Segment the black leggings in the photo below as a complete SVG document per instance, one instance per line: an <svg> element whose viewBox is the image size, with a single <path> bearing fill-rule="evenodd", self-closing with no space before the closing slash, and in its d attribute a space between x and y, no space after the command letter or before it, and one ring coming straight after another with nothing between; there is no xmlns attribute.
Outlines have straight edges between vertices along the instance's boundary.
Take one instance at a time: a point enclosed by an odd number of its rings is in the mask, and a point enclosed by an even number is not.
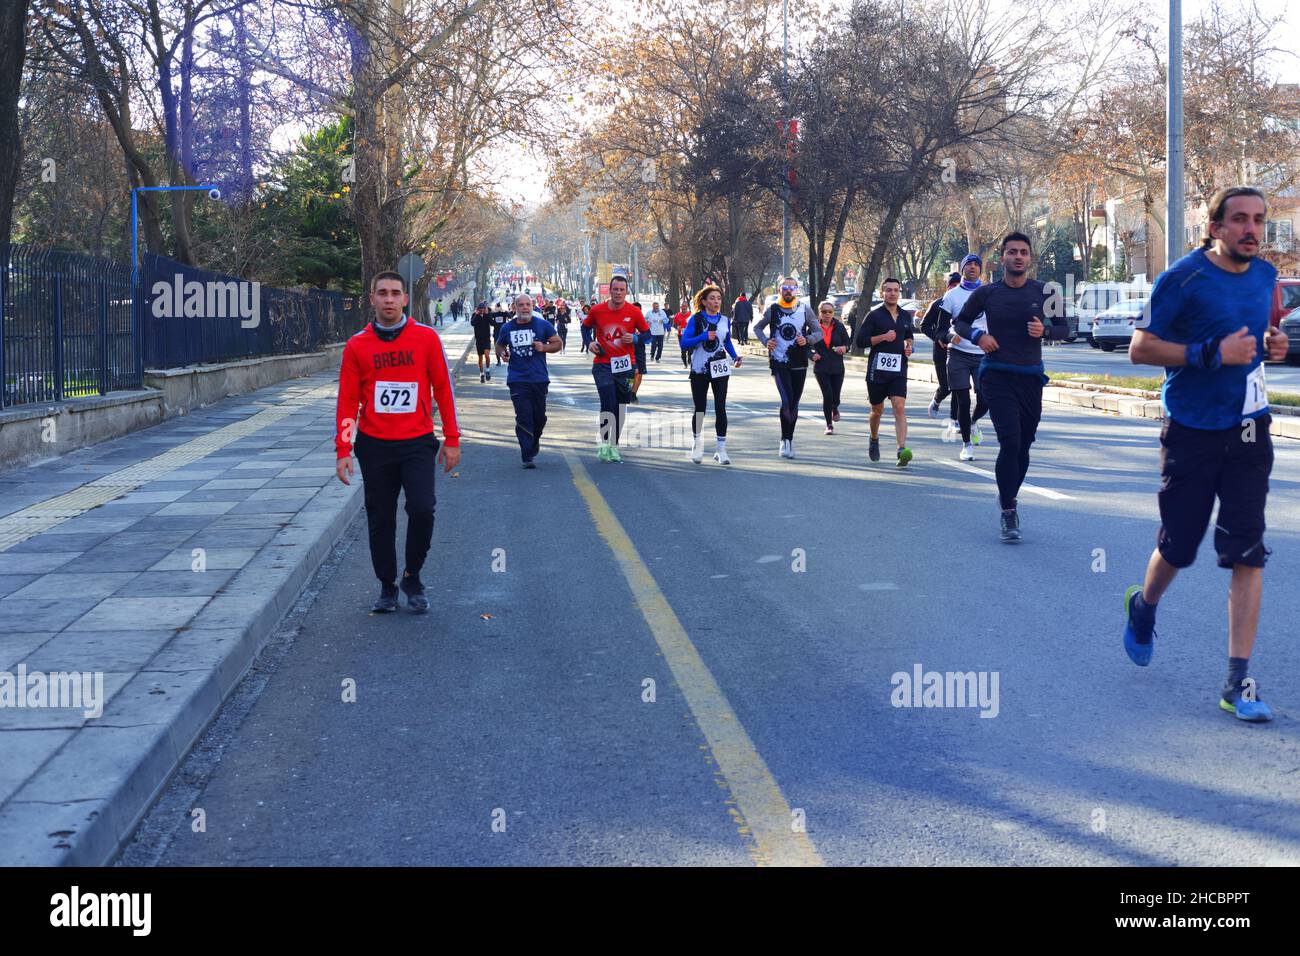
<svg viewBox="0 0 1300 956"><path fill-rule="evenodd" d="M730 377L712 378L706 373L693 372L689 375L695 414L692 419L692 434L698 436L702 429L707 406L708 394L711 386L714 398L715 420L715 430L718 438L726 438L728 420L726 410L726 398Z"/></svg>
<svg viewBox="0 0 1300 956"><path fill-rule="evenodd" d="M798 417L799 403L806 380L807 368L792 369L785 363L774 363L772 373L776 383L781 403L780 410L781 434L782 440L792 440Z"/></svg>
<svg viewBox="0 0 1300 956"><path fill-rule="evenodd" d="M963 442L970 443L971 439L971 426L989 411L982 389L976 392L976 404L973 414L971 410L970 397L971 389L957 389L951 391L953 402L953 416L959 424Z"/></svg>
<svg viewBox="0 0 1300 956"><path fill-rule="evenodd" d="M841 390L845 376L845 372L833 373L825 373L815 370L815 375L823 397L823 410L827 425L831 425L833 421L833 412L840 406Z"/></svg>
<svg viewBox="0 0 1300 956"><path fill-rule="evenodd" d="M1041 375L990 370L983 373L980 380L980 393L988 401L990 415L997 433L999 448L995 469L1001 507L1005 510L1015 508L1017 495L1027 473L1030 451L1041 416L1043 383Z"/></svg>
<svg viewBox="0 0 1300 956"><path fill-rule="evenodd" d="M947 350L936 342L933 346L932 354L938 386L933 397L934 403L939 404L950 394L947 371Z"/></svg>

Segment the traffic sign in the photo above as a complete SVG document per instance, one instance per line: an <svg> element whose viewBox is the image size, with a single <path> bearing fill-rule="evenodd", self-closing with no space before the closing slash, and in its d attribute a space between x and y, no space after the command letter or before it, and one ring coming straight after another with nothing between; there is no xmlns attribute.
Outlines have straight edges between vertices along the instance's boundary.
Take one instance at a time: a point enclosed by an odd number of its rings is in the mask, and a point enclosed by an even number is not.
<svg viewBox="0 0 1300 956"><path fill-rule="evenodd" d="M416 282L424 273L425 269L422 258L414 253L408 253L399 260L396 271L405 279L408 295Z"/></svg>

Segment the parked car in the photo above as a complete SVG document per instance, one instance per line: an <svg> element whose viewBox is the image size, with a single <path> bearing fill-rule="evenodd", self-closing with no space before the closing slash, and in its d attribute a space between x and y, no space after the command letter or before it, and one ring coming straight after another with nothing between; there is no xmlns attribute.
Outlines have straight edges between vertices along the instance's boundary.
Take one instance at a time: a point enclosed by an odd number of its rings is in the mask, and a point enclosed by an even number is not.
<svg viewBox="0 0 1300 956"><path fill-rule="evenodd" d="M1074 305L1076 310L1076 335L1086 336L1093 347L1099 347L1092 337L1094 321L1103 312L1126 300L1134 298L1137 291L1131 283L1098 282L1082 284Z"/></svg>
<svg viewBox="0 0 1300 956"><path fill-rule="evenodd" d="M1118 346L1128 347L1138 322L1142 320L1144 311L1149 301L1147 298L1131 298L1122 301L1098 314L1093 321L1092 332L1093 342L1104 351L1112 351Z"/></svg>
<svg viewBox="0 0 1300 956"><path fill-rule="evenodd" d="M1281 319L1278 326L1283 333L1287 335L1288 341L1288 350L1285 362L1290 365L1300 365L1300 306L1287 314Z"/></svg>
<svg viewBox="0 0 1300 956"><path fill-rule="evenodd" d="M1300 277L1279 277L1274 292L1273 306L1270 317L1270 324L1275 327L1279 326L1283 316L1291 317L1300 306Z"/></svg>

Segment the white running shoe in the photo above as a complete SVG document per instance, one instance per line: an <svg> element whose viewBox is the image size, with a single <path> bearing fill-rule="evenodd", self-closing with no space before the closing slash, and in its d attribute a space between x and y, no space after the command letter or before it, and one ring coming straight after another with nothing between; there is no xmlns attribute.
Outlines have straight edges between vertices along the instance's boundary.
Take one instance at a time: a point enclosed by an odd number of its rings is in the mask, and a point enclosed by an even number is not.
<svg viewBox="0 0 1300 956"><path fill-rule="evenodd" d="M719 464L726 465L732 464L724 446L719 446L713 457Z"/></svg>
<svg viewBox="0 0 1300 956"><path fill-rule="evenodd" d="M928 417L935 420L938 416L939 408L939 403L933 399L928 406Z"/></svg>
<svg viewBox="0 0 1300 956"><path fill-rule="evenodd" d="M941 437L942 442L950 443L960 440L960 427L956 422L950 419L946 424L945 429Z"/></svg>
<svg viewBox="0 0 1300 956"><path fill-rule="evenodd" d="M970 443L965 443L959 457L961 461L973 461L975 457L973 448Z"/></svg>
<svg viewBox="0 0 1300 956"><path fill-rule="evenodd" d="M780 457L787 458L792 457L792 452L791 441L782 438L779 453Z"/></svg>
<svg viewBox="0 0 1300 956"><path fill-rule="evenodd" d="M786 457L790 459L794 459L796 457L794 452L792 439L787 440L787 444L788 452Z"/></svg>
<svg viewBox="0 0 1300 956"><path fill-rule="evenodd" d="M703 456L703 438L696 435L690 456L692 463L701 463Z"/></svg>
<svg viewBox="0 0 1300 956"><path fill-rule="evenodd" d="M979 446L982 442L982 431L978 425L972 425L972 443Z"/></svg>

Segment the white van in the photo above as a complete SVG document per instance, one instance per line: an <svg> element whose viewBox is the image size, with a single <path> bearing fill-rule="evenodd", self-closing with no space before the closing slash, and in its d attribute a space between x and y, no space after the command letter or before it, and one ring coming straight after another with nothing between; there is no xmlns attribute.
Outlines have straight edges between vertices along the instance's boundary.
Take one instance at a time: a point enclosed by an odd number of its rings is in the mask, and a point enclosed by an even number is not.
<svg viewBox="0 0 1300 956"><path fill-rule="evenodd" d="M1102 312L1126 300L1148 294L1146 289L1138 289L1139 283L1096 282L1082 284L1075 303L1078 319L1078 334L1085 337L1093 347L1099 347L1092 337L1094 320Z"/></svg>

